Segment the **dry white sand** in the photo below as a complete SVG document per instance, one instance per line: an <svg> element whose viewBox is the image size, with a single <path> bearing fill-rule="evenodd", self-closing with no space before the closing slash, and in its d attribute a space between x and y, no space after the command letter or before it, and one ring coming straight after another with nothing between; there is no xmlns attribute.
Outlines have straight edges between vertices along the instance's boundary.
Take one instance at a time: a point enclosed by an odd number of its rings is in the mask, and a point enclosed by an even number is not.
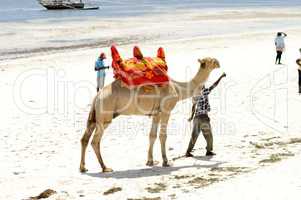
<svg viewBox="0 0 301 200"><path fill-rule="evenodd" d="M211 159L204 157L204 139L200 136L194 153L197 157L173 159L183 155L187 146L191 131L191 125L187 121L191 104L190 100L179 103L172 114L168 129L168 156L174 166L162 169L159 165L152 168L145 166L148 143L148 136L151 120L147 117L118 117L106 131L102 144L103 157L109 167L114 168L114 173L102 174L91 147L88 148L86 165L90 172L82 174L78 171L80 155L80 139L83 133L91 101L95 93L95 74L93 70L94 60L101 50L108 52L108 48L104 49L89 49L60 52L55 54L43 55L14 60L5 60L0 63L1 122L0 133L0 199L25 199L36 195L49 188L58 192L48 199L125 199L129 198L140 199L146 198L177 199L215 199L225 195L225 199L280 199L297 199L300 194L300 173L295 166L300 164L301 140L301 126L300 122L301 98L297 93L297 67L295 63L301 43L300 28L282 30L288 33L287 49L283 57L283 65L274 65L274 53L273 41L275 33L266 31L249 34L234 34L226 36L188 39L177 41L139 43L145 55L153 55L158 46L164 46L167 54L170 76L177 80L190 80L198 68L196 60L206 56L218 57L222 67L211 74L207 84L210 85L224 70L228 75L210 97L212 110L210 114L214 131L214 145L217 156ZM129 57L133 44L119 47L122 55ZM156 142L154 158L161 162L160 147ZM106 195L102 193L114 187L120 187L121 191ZM113 80L112 71L108 71L106 85ZM280 185L273 189L279 179Z"/></svg>

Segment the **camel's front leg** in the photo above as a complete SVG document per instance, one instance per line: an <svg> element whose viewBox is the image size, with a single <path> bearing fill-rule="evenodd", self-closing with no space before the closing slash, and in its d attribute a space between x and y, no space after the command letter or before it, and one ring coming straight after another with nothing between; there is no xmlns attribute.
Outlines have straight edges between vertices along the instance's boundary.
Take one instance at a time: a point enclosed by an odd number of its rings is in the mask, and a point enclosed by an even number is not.
<svg viewBox="0 0 301 200"><path fill-rule="evenodd" d="M168 160L166 154L166 146L167 132L167 128L170 115L171 114L162 114L161 118L160 129L160 135L159 135L161 147L161 151L163 162L163 167L169 167Z"/></svg>
<svg viewBox="0 0 301 200"><path fill-rule="evenodd" d="M151 130L149 136L149 142L148 159L146 165L151 166L155 165L154 164L153 157L153 146L157 137L158 124L159 124L160 119L158 115L155 115L152 120L152 125Z"/></svg>
<svg viewBox="0 0 301 200"><path fill-rule="evenodd" d="M108 125L109 124L105 124L97 123L96 126L96 130L92 140L92 146L93 148L100 165L101 165L103 172L112 172L113 170L109 168L106 167L102 158L100 150L100 144L103 133L105 129Z"/></svg>

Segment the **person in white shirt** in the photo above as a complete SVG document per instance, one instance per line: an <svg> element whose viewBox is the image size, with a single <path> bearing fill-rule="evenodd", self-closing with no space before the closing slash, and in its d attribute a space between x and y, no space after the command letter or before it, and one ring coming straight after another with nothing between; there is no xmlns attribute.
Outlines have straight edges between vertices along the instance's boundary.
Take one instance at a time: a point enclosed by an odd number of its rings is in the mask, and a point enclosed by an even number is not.
<svg viewBox="0 0 301 200"><path fill-rule="evenodd" d="M284 39L287 35L286 33L282 32L278 32L276 37L275 40L276 54L277 52L276 59L275 63L276 65L278 60L278 64L282 64L281 61L281 57L283 52L285 48L285 44Z"/></svg>

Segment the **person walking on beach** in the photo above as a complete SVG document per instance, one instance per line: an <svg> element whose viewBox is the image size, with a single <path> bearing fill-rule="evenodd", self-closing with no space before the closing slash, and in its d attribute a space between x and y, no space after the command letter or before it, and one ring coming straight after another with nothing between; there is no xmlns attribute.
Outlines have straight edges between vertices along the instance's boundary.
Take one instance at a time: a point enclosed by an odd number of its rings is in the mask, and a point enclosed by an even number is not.
<svg viewBox="0 0 301 200"><path fill-rule="evenodd" d="M283 52L285 48L285 44L284 39L287 35L286 33L282 32L278 32L276 37L275 40L276 54L277 52L276 59L275 63L276 65L278 60L278 64L282 64L281 61L281 57Z"/></svg>
<svg viewBox="0 0 301 200"><path fill-rule="evenodd" d="M297 59L296 62L299 67L298 70L298 80L299 90L299 94L301 94L301 47L299 50L300 54L300 58Z"/></svg>
<svg viewBox="0 0 301 200"><path fill-rule="evenodd" d="M97 71L97 92L101 89L103 88L105 80L105 74L106 76L105 69L109 69L109 66L105 66L104 59L105 61L106 57L105 53L101 53L97 60L96 59L95 66L95 71Z"/></svg>
<svg viewBox="0 0 301 200"><path fill-rule="evenodd" d="M222 78L226 77L226 73L223 73L220 77L212 86L208 88L202 87L200 92L201 93L196 96L193 97L193 101L192 112L191 117L187 120L190 121L193 119L193 128L191 137L189 145L185 156L188 157L192 157L194 156L190 153L193 149L201 130L207 144L206 151L207 149L206 156L212 156L216 155L213 151L213 137L210 123L210 119L208 115L208 113L210 110L210 106L208 96L213 89L218 85Z"/></svg>

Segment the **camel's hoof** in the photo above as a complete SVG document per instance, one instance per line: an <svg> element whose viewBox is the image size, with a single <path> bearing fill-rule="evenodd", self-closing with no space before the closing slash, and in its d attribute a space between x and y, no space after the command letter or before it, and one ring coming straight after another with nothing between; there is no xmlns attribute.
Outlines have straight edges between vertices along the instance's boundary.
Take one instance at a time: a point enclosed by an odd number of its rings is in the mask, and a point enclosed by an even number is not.
<svg viewBox="0 0 301 200"><path fill-rule="evenodd" d="M167 162L163 162L162 166L165 167L170 167L171 165Z"/></svg>
<svg viewBox="0 0 301 200"><path fill-rule="evenodd" d="M104 168L103 171L103 173L107 173L112 172L114 171L110 168Z"/></svg>
<svg viewBox="0 0 301 200"><path fill-rule="evenodd" d="M147 161L146 165L149 166L154 166L154 161Z"/></svg>
<svg viewBox="0 0 301 200"><path fill-rule="evenodd" d="M81 167L80 170L81 173L84 173L88 171L85 167Z"/></svg>

